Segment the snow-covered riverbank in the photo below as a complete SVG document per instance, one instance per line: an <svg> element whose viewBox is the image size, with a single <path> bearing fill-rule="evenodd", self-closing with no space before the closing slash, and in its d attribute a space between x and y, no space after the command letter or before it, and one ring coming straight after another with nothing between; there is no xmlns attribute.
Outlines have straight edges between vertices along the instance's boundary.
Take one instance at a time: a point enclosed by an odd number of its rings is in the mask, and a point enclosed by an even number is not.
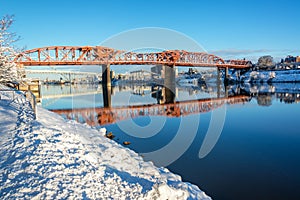
<svg viewBox="0 0 300 200"><path fill-rule="evenodd" d="M34 116L29 104L21 95L15 95L14 99L11 93L0 93L1 97L0 104L0 122L1 126L0 135L0 199L108 199L211 199L195 185L182 182L180 176L174 174L163 168L157 168L150 162L144 162L141 157L134 152L102 136L96 129L71 121L66 121L61 117L42 108L37 108L37 120L34 120Z"/></svg>
<svg viewBox="0 0 300 200"><path fill-rule="evenodd" d="M238 78L236 73L230 75L230 80L234 81L233 82L237 81L244 82L249 82L258 83L262 82L279 83L281 83L300 82L300 70L275 70L271 71L249 71L242 75Z"/></svg>

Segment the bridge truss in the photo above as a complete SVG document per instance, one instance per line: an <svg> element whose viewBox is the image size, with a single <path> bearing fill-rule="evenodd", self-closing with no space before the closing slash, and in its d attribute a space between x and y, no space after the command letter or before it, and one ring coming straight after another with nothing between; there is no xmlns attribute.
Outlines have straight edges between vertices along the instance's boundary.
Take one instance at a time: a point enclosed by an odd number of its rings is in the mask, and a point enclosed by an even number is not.
<svg viewBox="0 0 300 200"><path fill-rule="evenodd" d="M207 67L231 68L240 69L252 67L251 61L241 60L223 60L222 58L215 55L204 52L190 52L182 50L169 50L161 52L151 53L128 52L120 50L116 50L108 47L96 46L52 46L48 47L38 48L25 51L16 56L14 62L27 66L34 65L34 66L41 65L108 65L106 64L115 65L157 65L180 66Z"/></svg>

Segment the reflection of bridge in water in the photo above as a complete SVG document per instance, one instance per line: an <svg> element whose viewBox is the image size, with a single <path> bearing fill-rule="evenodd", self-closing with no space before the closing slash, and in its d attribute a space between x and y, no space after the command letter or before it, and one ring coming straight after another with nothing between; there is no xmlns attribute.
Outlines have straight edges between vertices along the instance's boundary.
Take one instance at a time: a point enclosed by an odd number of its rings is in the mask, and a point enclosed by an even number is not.
<svg viewBox="0 0 300 200"><path fill-rule="evenodd" d="M87 108L83 109L61 110L52 110L52 111L64 116L69 119L74 119L88 124L92 126L103 125L114 123L124 120L141 116L158 116L177 117L201 113L209 112L222 106L226 104L238 104L248 102L251 100L251 97L244 95L238 95L234 96L225 98L203 99L162 104L137 105L135 106L113 107L113 108L108 105L102 108Z"/></svg>
<svg viewBox="0 0 300 200"><path fill-rule="evenodd" d="M127 85L119 86L115 93L122 91L133 91L132 94L136 94L136 90L143 89L143 88L147 90L147 95L151 95L151 97L157 100L157 105L154 102L143 105L112 106L111 97L114 92L113 88L104 86L97 89L97 93L103 95L103 107L98 106L90 108L66 109L54 109L53 111L64 116L69 119L73 119L93 126L109 124L128 119L144 116L156 116L177 117L200 113L209 112L226 104L236 104L245 103L249 101L253 98L257 100L258 105L265 106L271 105L274 97L285 103L295 103L300 101L300 93L298 89L293 89L297 86L291 84L290 89L282 88L279 87L275 89L271 86L267 87L263 86L259 87L257 93L253 93L252 88L256 88L256 86L246 88L238 86L234 87L226 87L218 93L218 88L221 87L217 85L213 92L214 96L213 98L209 97L204 99L181 101L175 101L175 96L177 96L177 92L174 93L167 88L162 86L149 86ZM86 88L77 89L88 92ZM273 88L272 92L270 92L270 88ZM72 95L72 90L70 90L70 95Z"/></svg>
<svg viewBox="0 0 300 200"><path fill-rule="evenodd" d="M96 76L99 74L97 73L89 72L73 71L67 71L51 70L31 70L25 69L26 73L33 74L54 74L71 75L83 75L81 76L85 75Z"/></svg>
<svg viewBox="0 0 300 200"><path fill-rule="evenodd" d="M49 99L70 98L76 97L92 95L98 95L103 93L103 90L101 86L97 85L82 84L74 85L71 84L67 85L62 85L59 90L57 87L51 87L54 85L42 85L42 93L41 95L43 99ZM110 87L112 95L113 94L117 92L128 91L135 95L140 95L142 96L146 94L154 93L157 91L151 91L151 85L143 84L127 84L123 85L120 85L112 87Z"/></svg>
<svg viewBox="0 0 300 200"><path fill-rule="evenodd" d="M40 75L58 75L64 77L67 81L71 81L73 79L80 78L84 78L91 77L94 79L98 78L99 75L102 75L97 73L92 72L88 72L74 71L69 71L53 70L33 70L25 69L26 75Z"/></svg>
<svg viewBox="0 0 300 200"><path fill-rule="evenodd" d="M65 91L61 93L46 94L42 94L42 98L45 99L55 99L71 97L81 96L90 95L94 95L102 93L102 91L98 90L94 91L96 90L88 91L80 91L80 90L75 92L71 90L68 92L69 91Z"/></svg>

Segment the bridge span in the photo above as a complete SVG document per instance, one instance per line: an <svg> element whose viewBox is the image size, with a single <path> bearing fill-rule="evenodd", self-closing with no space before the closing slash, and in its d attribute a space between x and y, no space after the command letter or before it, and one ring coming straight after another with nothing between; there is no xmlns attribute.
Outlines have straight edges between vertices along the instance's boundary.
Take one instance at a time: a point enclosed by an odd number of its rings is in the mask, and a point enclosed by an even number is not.
<svg viewBox="0 0 300 200"><path fill-rule="evenodd" d="M20 64L27 66L35 65L41 65L45 66L50 65L158 65L196 67L208 67L229 68L242 69L251 67L251 62L244 60L224 60L220 57L204 52L190 52L183 50L170 50L153 53L145 53L129 52L122 50L116 50L108 47L96 46L52 46L50 47L45 47L28 50L21 53L15 57L14 62Z"/></svg>

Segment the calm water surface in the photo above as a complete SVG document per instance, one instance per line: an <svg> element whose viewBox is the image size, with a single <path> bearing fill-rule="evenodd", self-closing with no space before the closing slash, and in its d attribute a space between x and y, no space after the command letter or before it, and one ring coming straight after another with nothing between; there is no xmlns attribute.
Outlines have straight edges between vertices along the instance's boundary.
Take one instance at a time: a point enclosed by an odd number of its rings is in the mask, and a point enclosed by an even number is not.
<svg viewBox="0 0 300 200"><path fill-rule="evenodd" d="M191 86L176 86L176 98L172 98L163 87L156 87L139 84L132 85L121 85L114 87L107 92L100 86L91 85L59 86L43 86L42 95L43 95L42 106L59 113L66 118L74 119L97 127L104 126L115 135L114 140L123 145L124 140L132 143L127 146L143 156L145 160L151 160L159 167L168 161L167 169L182 176L183 180L197 185L214 199L300 199L300 104L300 84L254 85L233 86L227 89L213 85ZM203 145L206 137L216 142L209 142L212 147L206 156L199 157L199 151ZM222 129L213 133L207 133L213 119ZM174 107L180 106L179 116ZM170 106L160 105L170 101ZM225 119L223 128L220 120ZM210 103L206 103L208 99L212 99ZM184 102L180 104L171 102Z"/></svg>

